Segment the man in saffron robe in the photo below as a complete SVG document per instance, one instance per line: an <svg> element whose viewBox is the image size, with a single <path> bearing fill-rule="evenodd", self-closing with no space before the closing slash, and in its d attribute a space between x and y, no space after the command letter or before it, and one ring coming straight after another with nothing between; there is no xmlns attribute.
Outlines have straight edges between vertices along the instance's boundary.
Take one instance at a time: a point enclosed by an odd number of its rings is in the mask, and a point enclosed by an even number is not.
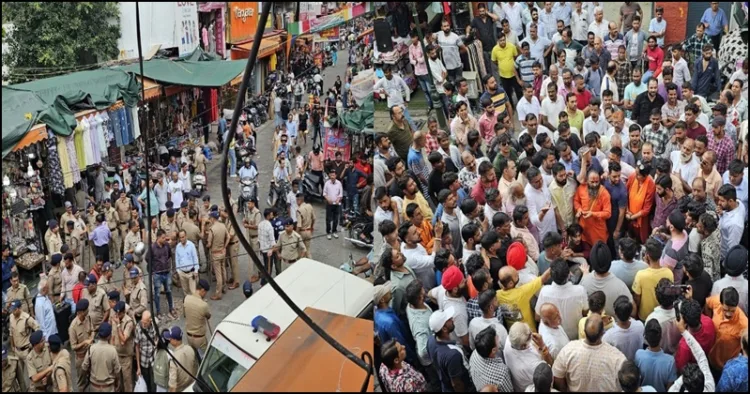
<svg viewBox="0 0 750 394"><path fill-rule="evenodd" d="M574 207L578 221L583 229L582 237L584 241L592 245L599 241L607 242L608 236L608 232L606 222L611 216L611 202L609 193L606 189L600 182L600 177L597 171L593 170L588 172L587 183L579 186L574 197Z"/></svg>
<svg viewBox="0 0 750 394"><path fill-rule="evenodd" d="M644 244L650 235L651 231L649 220L649 215L654 205L655 187L654 181L650 174L651 168L650 166L639 161L636 166L636 173L630 177L627 184L628 196L628 207L625 218L630 222L630 230L641 244Z"/></svg>

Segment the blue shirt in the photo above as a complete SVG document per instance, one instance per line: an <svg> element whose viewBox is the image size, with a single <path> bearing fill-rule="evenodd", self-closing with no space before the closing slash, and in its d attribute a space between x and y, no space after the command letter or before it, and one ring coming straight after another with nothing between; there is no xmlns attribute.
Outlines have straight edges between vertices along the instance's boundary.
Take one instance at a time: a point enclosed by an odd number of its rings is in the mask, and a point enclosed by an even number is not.
<svg viewBox="0 0 750 394"><path fill-rule="evenodd" d="M286 124L287 133L290 138L297 138L298 130L296 123L292 121L287 121Z"/></svg>
<svg viewBox="0 0 750 394"><path fill-rule="evenodd" d="M612 215L607 221L607 226L611 233L616 227L619 215L619 209L623 208L627 209L628 201L628 192L626 186L621 179L618 185L613 185L608 178L604 183L604 185L610 195L611 201L611 207ZM620 230L624 230L623 226Z"/></svg>
<svg viewBox="0 0 750 394"><path fill-rule="evenodd" d="M374 325L382 344L394 338L400 344L406 348L407 354L408 363L419 362L414 347L408 337L409 330L400 318L398 317L393 308L389 307L385 309L376 308L374 315Z"/></svg>
<svg viewBox="0 0 750 394"><path fill-rule="evenodd" d="M223 117L220 117L218 124L218 130L220 135L223 135L225 132L227 128L227 123L226 119L222 116Z"/></svg>
<svg viewBox="0 0 750 394"><path fill-rule="evenodd" d="M713 11L710 7L705 10L700 22L709 26L705 29L705 34L709 36L715 36L723 32L723 28L728 25L728 20L726 15L723 9L719 8L715 15ZM747 387L747 383L745 386Z"/></svg>
<svg viewBox="0 0 750 394"><path fill-rule="evenodd" d="M666 20L662 18L662 21L660 22L657 21L657 18L653 18L650 22L650 23L648 31L651 32L660 32L665 30L667 25L667 24ZM663 47L664 43L664 36L657 38L657 44L659 47Z"/></svg>
<svg viewBox="0 0 750 394"><path fill-rule="evenodd" d="M145 189L140 193L139 199L143 200L150 208L150 213L151 217L155 216L159 214L159 202L153 189L149 192L151 198L147 199L147 189ZM147 207L143 207L144 214L147 214Z"/></svg>
<svg viewBox="0 0 750 394"><path fill-rule="evenodd" d="M593 157L594 153L592 151L592 156L590 165L588 166L588 170L596 170L600 175L604 172L602 167L599 161L596 157ZM579 157L573 163L572 168L576 178L580 172L581 168L581 162Z"/></svg>
<svg viewBox="0 0 750 394"><path fill-rule="evenodd" d="M43 332L45 340L51 335L57 334L58 330L56 324L54 309L51 302L48 297L39 294L36 296L35 311L36 318Z"/></svg>
<svg viewBox="0 0 750 394"><path fill-rule="evenodd" d="M636 352L634 361L641 373L642 385L649 385L655 388L657 392L665 392L667 383L676 381L678 376L674 356L666 354L663 350L656 352L646 349L639 349Z"/></svg>
<svg viewBox="0 0 750 394"><path fill-rule="evenodd" d="M745 219L747 219L748 203L748 167L744 168L743 178L739 185L734 185L736 190L737 199L742 202L745 208ZM727 169L722 176L723 184L730 184L729 176L729 172Z"/></svg>
<svg viewBox="0 0 750 394"><path fill-rule="evenodd" d="M2 259L2 292L5 293L10 286L10 280L12 272L11 270L15 265L14 258L10 256L6 259Z"/></svg>
<svg viewBox="0 0 750 394"><path fill-rule="evenodd" d="M718 62L715 57L712 57L706 69L703 69L703 63L702 58L695 62L691 84L696 94L704 97L708 97L720 87L721 76Z"/></svg>
<svg viewBox="0 0 750 394"><path fill-rule="evenodd" d="M182 243L178 243L175 248L175 265L177 269L186 272L193 270L196 272L199 268L199 262L197 252L194 243L188 240L184 246Z"/></svg>
<svg viewBox="0 0 750 394"><path fill-rule="evenodd" d="M111 231L110 231L106 222L103 222L93 230L89 236L89 240L93 241L94 245L98 247L104 246L110 242L111 235Z"/></svg>
<svg viewBox="0 0 750 394"><path fill-rule="evenodd" d="M717 384L716 389L717 392L748 392L748 358L741 354L739 356L728 361L725 365L721 376Z"/></svg>

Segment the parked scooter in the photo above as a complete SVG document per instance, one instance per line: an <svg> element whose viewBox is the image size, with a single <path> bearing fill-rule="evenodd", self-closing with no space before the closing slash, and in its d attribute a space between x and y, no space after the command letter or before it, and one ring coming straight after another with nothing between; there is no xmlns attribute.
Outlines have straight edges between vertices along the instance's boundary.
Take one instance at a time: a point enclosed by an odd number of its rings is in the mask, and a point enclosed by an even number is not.
<svg viewBox="0 0 750 394"><path fill-rule="evenodd" d="M349 239L352 244L360 248L367 247L372 247L373 241L372 234L366 234L365 231L367 225L372 223L372 219L367 216L353 210L348 210L343 213L344 219L344 226L349 232Z"/></svg>
<svg viewBox="0 0 750 394"><path fill-rule="evenodd" d="M290 183L285 180L272 180L271 183L267 201L268 206L276 208L277 212L287 212L288 203L287 198L288 193L291 189Z"/></svg>
<svg viewBox="0 0 750 394"><path fill-rule="evenodd" d="M324 201L323 190L323 186L326 180L326 179L320 180L321 177L313 173L309 170L307 170L304 175L304 178L301 183L301 189L304 195L306 201L312 202L313 201Z"/></svg>
<svg viewBox="0 0 750 394"><path fill-rule="evenodd" d="M238 201L239 209L244 215L246 208L246 201L255 201L257 206L257 182L256 178L247 177L243 177L240 181L240 186L241 192Z"/></svg>

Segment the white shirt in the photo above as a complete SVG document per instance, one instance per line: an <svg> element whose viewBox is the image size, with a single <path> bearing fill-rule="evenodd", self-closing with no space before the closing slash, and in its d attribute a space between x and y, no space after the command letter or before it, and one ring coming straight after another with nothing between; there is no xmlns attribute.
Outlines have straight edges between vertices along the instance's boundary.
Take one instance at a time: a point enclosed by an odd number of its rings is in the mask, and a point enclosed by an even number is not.
<svg viewBox="0 0 750 394"><path fill-rule="evenodd" d="M170 181L167 185L167 189L170 194L171 201L174 203L173 207L175 210L179 209L183 201L183 184L179 179L176 181Z"/></svg>
<svg viewBox="0 0 750 394"><path fill-rule="evenodd" d="M635 172L635 168L630 165L621 159L619 163L621 167L621 181L626 185L629 179ZM609 173L609 158L599 161L605 173Z"/></svg>
<svg viewBox="0 0 750 394"><path fill-rule="evenodd" d="M454 315L453 319L455 328L450 337L460 343L460 338L469 334L468 323L468 315L466 307L467 301L461 296L458 298L452 298L444 292L445 296L441 310L444 310L450 307L454 307Z"/></svg>
<svg viewBox="0 0 750 394"><path fill-rule="evenodd" d="M546 346L548 347L551 356L554 360L562 348L569 343L569 339L561 325L555 329L548 327L542 321L539 325L539 333L542 337Z"/></svg>
<svg viewBox="0 0 750 394"><path fill-rule="evenodd" d="M672 171L679 173L680 177L690 185L692 185L693 180L698 176L700 169L700 160L693 154L687 163L683 163L680 150L671 152L670 157L673 166Z"/></svg>
<svg viewBox="0 0 750 394"><path fill-rule="evenodd" d="M274 232L273 227L270 221L265 219L259 223L258 228L259 245L260 245L261 252L265 253L272 249L276 244Z"/></svg>
<svg viewBox="0 0 750 394"><path fill-rule="evenodd" d="M691 81L691 74L687 63L684 58L680 58L677 62L672 61L673 71L673 81L677 86L681 87L685 81Z"/></svg>
<svg viewBox="0 0 750 394"><path fill-rule="evenodd" d="M443 76L443 72L448 72L439 57L434 61L428 58L429 65L433 80L435 84L436 89L439 94L444 94L445 92L443 85L445 83L445 79Z"/></svg>
<svg viewBox="0 0 750 394"><path fill-rule="evenodd" d="M537 40L533 41L528 33L526 38L519 43L519 47L523 42L528 42L530 51L529 53L530 57L540 62L544 70L546 68L544 60L544 51L549 45L553 45L551 41L543 35L541 28L543 27L539 23L539 28ZM562 86L562 80L560 76L560 81L558 85Z"/></svg>
<svg viewBox="0 0 750 394"><path fill-rule="evenodd" d="M606 136L607 131L611 126L602 115L598 117L598 121L594 121L592 116L588 116L590 117L585 118L583 124L583 137L584 137L592 132L597 132L601 136ZM623 145L627 145L626 144L623 140Z"/></svg>
<svg viewBox="0 0 750 394"><path fill-rule="evenodd" d="M725 211L722 215L719 222L719 226L721 238L720 248L721 252L721 257L723 260L731 247L740 243L744 227L744 222L746 217L744 204L739 203L737 207L731 211Z"/></svg>
<svg viewBox="0 0 750 394"><path fill-rule="evenodd" d="M435 251L431 254L427 254L426 250L419 242L414 249L407 248L405 243L401 243L401 251L405 258L405 264L413 270L418 279L420 279L426 288L432 288L435 282L435 268L434 263L435 255Z"/></svg>
<svg viewBox="0 0 750 394"><path fill-rule="evenodd" d="M487 319L483 317L478 317L471 320L469 327L469 335L470 347L473 351L475 348L475 338L481 331L488 327L493 327L498 337L499 350L502 351L508 335L506 328L504 326L497 318Z"/></svg>
<svg viewBox="0 0 750 394"><path fill-rule="evenodd" d="M656 319L659 323L662 329L662 336L660 344L665 353L673 355L676 351L681 337L680 333L676 326L676 316L674 308L665 309L658 305L651 314L646 319L646 323L652 319Z"/></svg>
<svg viewBox="0 0 750 394"><path fill-rule="evenodd" d="M405 92L406 102L410 101L410 90L408 86L400 76L393 74L390 80L384 77L377 82L373 88L376 91L384 91L387 95L387 103L389 108L390 108L396 105L401 105L405 102L401 91Z"/></svg>
<svg viewBox="0 0 750 394"><path fill-rule="evenodd" d="M589 23L588 14L582 7L580 15L574 9L571 16L571 28L573 35L572 39L579 41L587 41L587 36Z"/></svg>
<svg viewBox="0 0 750 394"><path fill-rule="evenodd" d="M508 338L503 349L504 360L509 360L506 364L510 370L514 391L521 392L527 387L533 383L533 378L534 372L537 366L544 362L535 346L531 343L525 349L521 350L513 349Z"/></svg>
<svg viewBox="0 0 750 394"><path fill-rule="evenodd" d="M603 18L601 23L597 23L594 19L591 23L588 30L590 32L594 32L595 35L603 40L608 35L609 31L608 27L609 23L606 19Z"/></svg>
<svg viewBox="0 0 750 394"><path fill-rule="evenodd" d="M630 326L626 329L621 328L619 325L615 324L604 334L602 341L607 343L619 349L629 361L634 361L636 351L643 348L644 338L644 325L641 321L630 318Z"/></svg>
<svg viewBox="0 0 750 394"><path fill-rule="evenodd" d="M153 189L155 193L159 204L159 210L164 212L167 208L166 207L168 188L166 183L164 184L156 183Z"/></svg>
<svg viewBox="0 0 750 394"><path fill-rule="evenodd" d="M543 286L540 292L535 309L535 313L541 315L541 308L544 303L550 303L555 305L559 310L562 320L561 326L569 338L578 338L578 325L584 311L588 310L588 298L586 290L583 286L573 284L567 281L564 285L559 285L553 282L552 284Z"/></svg>
<svg viewBox="0 0 750 394"><path fill-rule="evenodd" d="M543 104L544 99L548 97L547 86L552 82L551 77L545 76L543 79L540 91L540 98ZM557 99L565 104L565 99L560 93L561 88L564 86L564 82L561 76L558 74L557 82L558 92L558 96L563 100Z"/></svg>
<svg viewBox="0 0 750 394"><path fill-rule="evenodd" d="M532 113L539 119L540 108L541 109L539 101L535 96L532 96L531 103L524 97L521 98L518 103L516 108L519 122L524 122L527 114Z"/></svg>
<svg viewBox="0 0 750 394"><path fill-rule="evenodd" d="M608 141L611 141L612 136L616 134L619 135L623 146L628 146L629 142L629 134L628 130L629 130L628 126L623 126L621 132L617 132L614 127L609 127L604 134L600 134L600 136L607 137ZM607 123L606 121L605 119L605 123ZM585 120L584 123L585 126ZM598 131L599 130L593 130Z"/></svg>
<svg viewBox="0 0 750 394"><path fill-rule="evenodd" d="M520 3L516 2L512 5L507 2L502 2L502 9L504 12L506 19L508 19L510 28L515 35L519 36L523 34L523 28L522 24L521 15L522 6Z"/></svg>
<svg viewBox="0 0 750 394"><path fill-rule="evenodd" d="M607 73L605 73L603 78L601 82L600 91L600 97L604 97L604 91L608 89L608 90L612 91L613 95L613 101L619 101L619 93L616 78L612 77ZM609 87L607 86L607 82L609 82Z"/></svg>
<svg viewBox="0 0 750 394"><path fill-rule="evenodd" d="M544 98L541 105L540 115L545 115L548 121L553 127L557 128L559 124L559 113L565 110L565 100L558 94L556 101L552 102L549 97Z"/></svg>

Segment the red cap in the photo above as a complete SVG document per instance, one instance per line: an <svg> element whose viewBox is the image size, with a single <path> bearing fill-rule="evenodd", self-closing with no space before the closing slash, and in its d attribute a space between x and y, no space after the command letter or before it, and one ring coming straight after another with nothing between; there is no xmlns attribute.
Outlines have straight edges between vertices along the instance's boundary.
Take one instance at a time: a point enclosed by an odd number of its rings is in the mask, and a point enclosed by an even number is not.
<svg viewBox="0 0 750 394"><path fill-rule="evenodd" d="M522 243L516 241L511 244L508 248L506 256L506 261L508 265L516 269L516 270L520 270L524 268L527 260L526 253L526 249Z"/></svg>
<svg viewBox="0 0 750 394"><path fill-rule="evenodd" d="M459 286L461 282L464 278L463 274L459 268L455 266L451 266L444 272L442 276L442 280L441 284L446 290L450 291L454 289Z"/></svg>

